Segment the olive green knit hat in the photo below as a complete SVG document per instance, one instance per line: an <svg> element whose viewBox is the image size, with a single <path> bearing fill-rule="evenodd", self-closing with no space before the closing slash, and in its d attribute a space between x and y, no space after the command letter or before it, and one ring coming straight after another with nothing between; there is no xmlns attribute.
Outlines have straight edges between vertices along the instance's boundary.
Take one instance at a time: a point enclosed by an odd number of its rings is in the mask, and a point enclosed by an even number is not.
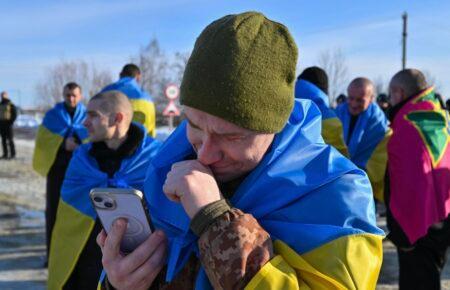
<svg viewBox="0 0 450 290"><path fill-rule="evenodd" d="M181 104L200 110L223 119L244 128L259 132L272 133L281 131L288 119L293 107L294 99L294 91L295 70L297 59L297 47L287 28L283 25L268 19L261 13L253 12L225 16L209 24L197 39L191 56L186 67L181 86Z"/></svg>

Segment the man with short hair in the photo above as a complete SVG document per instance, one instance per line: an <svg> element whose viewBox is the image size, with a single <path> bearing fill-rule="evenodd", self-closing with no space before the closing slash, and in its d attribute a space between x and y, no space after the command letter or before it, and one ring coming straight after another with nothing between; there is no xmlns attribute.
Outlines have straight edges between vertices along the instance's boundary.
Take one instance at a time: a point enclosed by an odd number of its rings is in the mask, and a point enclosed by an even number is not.
<svg viewBox="0 0 450 290"><path fill-rule="evenodd" d="M94 239L102 228L89 198L89 193L92 188L99 188L114 187L142 189L147 168L153 155L157 152L160 143L148 136L144 127L136 123L132 123L133 109L127 97L119 91L109 91L93 96L87 105L87 117L84 123L89 133L90 142L79 147L71 161L62 188L55 226L53 233L50 253L48 289L95 289L101 272L101 252Z"/></svg>
<svg viewBox="0 0 450 290"><path fill-rule="evenodd" d="M102 259L107 278L102 285L122 289L295 289L305 285L313 289L374 289L381 264L382 248L382 231L376 227L373 201L369 181L364 173L330 146L323 143L320 133L321 116L319 110L308 100L294 100L294 88L297 47L286 27L255 11L223 17L207 26L198 38L185 70L180 92L187 120L170 136L150 165L145 184L145 194L149 204L149 214L157 230L134 251L124 257L118 248L126 226L125 220L117 220L108 236L101 232L97 239L103 253Z"/></svg>
<svg viewBox="0 0 450 290"><path fill-rule="evenodd" d="M156 117L155 106L150 95L139 86L141 79L141 71L137 65L131 63L124 66L120 74L120 79L116 82L105 87L102 92L113 90L118 90L125 94L129 99L133 107L134 114L133 115L133 121L140 123L144 126L152 137L155 137L156 133Z"/></svg>
<svg viewBox="0 0 450 290"><path fill-rule="evenodd" d="M0 95L1 96L0 103L0 136L2 140L2 146L3 154L1 159L11 159L15 158L16 153L15 148L13 137L13 125L17 117L17 110L15 106L8 97L8 93L4 90Z"/></svg>
<svg viewBox="0 0 450 290"><path fill-rule="evenodd" d="M33 157L33 169L42 176L46 177L46 235L47 255L48 257L50 246L51 236L56 216L60 193L66 170L72 156L73 151L87 138L88 134L86 129L82 124L86 116L86 109L82 101L82 93L81 88L76 82L68 82L63 89L63 102L58 103L50 110L45 115L42 123L38 129Z"/></svg>
<svg viewBox="0 0 450 290"><path fill-rule="evenodd" d="M440 274L446 262L446 252L450 244L450 156L448 115L436 96L433 87L429 87L424 76L418 69L405 69L394 75L390 83L390 99L392 106L390 117L393 134L387 146L389 156L388 171L389 185L386 189L387 217L387 225L390 230L389 238L397 247L400 271L399 280L400 289L440 289Z"/></svg>
<svg viewBox="0 0 450 290"><path fill-rule="evenodd" d="M372 82L368 78L358 77L353 80L349 85L347 90L348 96L347 101L336 108L336 113L342 122L344 131L344 136L348 149L350 159L360 168L366 171L373 187L374 197L381 202L385 199L383 198L384 186L384 175L386 168L387 158L386 145L391 132L388 126L388 122L385 115L378 105L374 101L374 87Z"/></svg>
<svg viewBox="0 0 450 290"><path fill-rule="evenodd" d="M308 99L314 102L318 107L322 115L322 136L326 144L329 144L333 146L345 156L348 156L348 151L344 139L342 124L335 112L335 111L330 108L328 95L328 77L325 71L318 67L308 67L298 76L295 88L295 98Z"/></svg>

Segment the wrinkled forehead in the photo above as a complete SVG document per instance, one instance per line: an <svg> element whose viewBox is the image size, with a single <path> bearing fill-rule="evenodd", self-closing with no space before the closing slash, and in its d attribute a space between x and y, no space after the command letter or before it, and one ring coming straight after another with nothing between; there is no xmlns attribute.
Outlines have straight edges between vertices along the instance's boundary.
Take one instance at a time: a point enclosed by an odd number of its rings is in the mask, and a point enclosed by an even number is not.
<svg viewBox="0 0 450 290"><path fill-rule="evenodd" d="M206 132L220 134L243 134L247 135L252 134L258 134L258 132L243 128L223 119L197 109L188 106L184 106L184 112L189 123L193 128L199 129Z"/></svg>

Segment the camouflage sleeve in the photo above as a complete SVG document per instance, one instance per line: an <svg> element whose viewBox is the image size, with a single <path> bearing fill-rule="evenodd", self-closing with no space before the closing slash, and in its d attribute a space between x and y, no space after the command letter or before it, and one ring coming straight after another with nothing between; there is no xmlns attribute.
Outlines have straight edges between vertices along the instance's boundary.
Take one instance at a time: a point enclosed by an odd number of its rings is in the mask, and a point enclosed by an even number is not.
<svg viewBox="0 0 450 290"><path fill-rule="evenodd" d="M263 229L252 215L246 214L236 208L232 208L215 219L203 232L200 237L198 242L200 251L200 260L214 289L243 289L258 271L274 256L272 242L268 233Z"/></svg>

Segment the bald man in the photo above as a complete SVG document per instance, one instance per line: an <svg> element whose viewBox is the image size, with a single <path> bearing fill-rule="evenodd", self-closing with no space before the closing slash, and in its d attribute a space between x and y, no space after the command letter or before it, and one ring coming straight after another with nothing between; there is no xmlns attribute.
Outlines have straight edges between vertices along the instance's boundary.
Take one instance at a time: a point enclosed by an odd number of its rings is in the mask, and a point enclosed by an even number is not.
<svg viewBox="0 0 450 290"><path fill-rule="evenodd" d="M387 159L386 145L391 133L385 115L378 105L374 101L374 87L372 82L368 78L358 77L353 80L349 85L347 90L348 98L346 102L339 105L336 109L336 113L342 122L344 131L344 137L349 153L350 159L360 168L366 171L368 175L372 185L374 195L377 200L383 201L384 181Z"/></svg>
<svg viewBox="0 0 450 290"><path fill-rule="evenodd" d="M387 146L389 159L388 170L389 185L386 192L387 214L387 225L390 230L389 238L397 247L400 271L399 280L400 289L440 289L440 274L446 262L446 252L450 244L450 156L448 116L436 95L433 88L428 86L424 76L418 69L408 69L398 72L390 81L391 109L390 117L393 134Z"/></svg>
<svg viewBox="0 0 450 290"><path fill-rule="evenodd" d="M61 191L61 198L59 203L55 226L53 232L50 253L48 289L95 289L101 273L101 249L96 245L95 238L102 229L89 199L89 193L92 188L101 187L116 187L142 189L145 176L149 162L156 153L160 144L149 136L144 126L132 123L133 111L131 103L125 95L118 91L108 91L92 97L87 106L87 117L84 123L89 133L90 142L81 146L76 150L68 168Z"/></svg>

